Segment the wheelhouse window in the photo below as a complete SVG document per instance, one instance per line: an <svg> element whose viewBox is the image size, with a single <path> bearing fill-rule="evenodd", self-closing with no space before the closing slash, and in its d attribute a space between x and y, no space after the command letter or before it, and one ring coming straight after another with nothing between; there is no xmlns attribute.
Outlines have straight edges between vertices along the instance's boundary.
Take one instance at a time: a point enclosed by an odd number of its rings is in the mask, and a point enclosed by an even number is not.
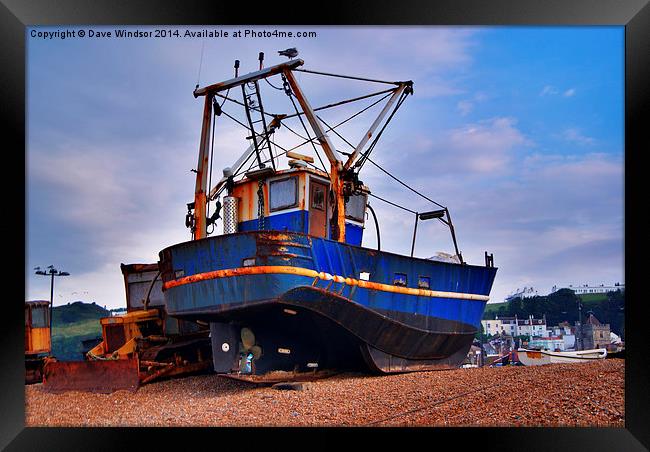
<svg viewBox="0 0 650 452"><path fill-rule="evenodd" d="M269 194L270 211L275 211L295 207L298 205L298 200L297 177L290 177L288 178L272 181L271 181L269 186L270 196Z"/></svg>
<svg viewBox="0 0 650 452"><path fill-rule="evenodd" d="M407 287L407 275L402 273L395 273L394 278L393 284L397 286Z"/></svg>
<svg viewBox="0 0 650 452"><path fill-rule="evenodd" d="M311 202L311 207L318 210L325 211L325 190L324 186L318 185L313 185L312 197Z"/></svg>
<svg viewBox="0 0 650 452"><path fill-rule="evenodd" d="M351 195L345 205L346 214L346 218L361 222L363 222L365 214L367 199L367 195L365 194Z"/></svg>
<svg viewBox="0 0 650 452"><path fill-rule="evenodd" d="M32 328L41 328L49 326L48 321L49 320L47 315L48 311L47 307L43 306L39 306L37 307L33 307L31 312L32 316Z"/></svg>
<svg viewBox="0 0 650 452"><path fill-rule="evenodd" d="M420 276L418 279L418 288L425 289L430 289L430 277Z"/></svg>

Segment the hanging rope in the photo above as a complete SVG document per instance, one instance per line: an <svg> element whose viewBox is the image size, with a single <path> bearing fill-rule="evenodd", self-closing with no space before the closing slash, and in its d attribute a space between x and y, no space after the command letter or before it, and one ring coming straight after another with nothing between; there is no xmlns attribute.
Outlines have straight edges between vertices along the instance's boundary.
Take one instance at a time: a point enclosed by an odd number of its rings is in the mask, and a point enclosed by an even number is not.
<svg viewBox="0 0 650 452"><path fill-rule="evenodd" d="M278 87L277 87L271 83L268 79L269 78L264 78L264 79L267 83L268 84L273 88L277 90L282 91L283 89L284 88Z"/></svg>
<svg viewBox="0 0 650 452"><path fill-rule="evenodd" d="M264 184L263 180L260 179L258 182L258 189L257 193L258 199L258 230L264 230L264 223L265 219L264 214L264 194L263 190Z"/></svg>

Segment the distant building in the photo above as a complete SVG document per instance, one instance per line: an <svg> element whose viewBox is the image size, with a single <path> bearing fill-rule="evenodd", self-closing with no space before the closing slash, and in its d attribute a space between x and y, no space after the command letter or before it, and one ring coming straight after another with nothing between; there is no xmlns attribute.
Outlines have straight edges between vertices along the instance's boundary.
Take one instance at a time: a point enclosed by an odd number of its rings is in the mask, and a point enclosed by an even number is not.
<svg viewBox="0 0 650 452"><path fill-rule="evenodd" d="M533 296L538 296L537 290L532 287L524 287L522 290L518 288L511 294L506 297L504 301L508 302L516 298L522 298L520 299L535 297Z"/></svg>
<svg viewBox="0 0 650 452"><path fill-rule="evenodd" d="M625 284L616 283L613 285L607 285L601 284L597 286L583 285L576 285L560 286L554 285L552 289L552 293L556 292L561 289L568 289L572 290L575 294L579 295L590 294L600 294L619 290L624 291L625 289Z"/></svg>
<svg viewBox="0 0 650 452"><path fill-rule="evenodd" d="M560 323L556 326L551 326L547 328L548 336L557 336L570 335L574 333L573 329L569 323L565 321Z"/></svg>
<svg viewBox="0 0 650 452"><path fill-rule="evenodd" d="M532 318L530 319L517 319L517 329L516 336L525 335L535 337L544 336L546 332L546 322L545 318L539 319Z"/></svg>
<svg viewBox="0 0 650 452"><path fill-rule="evenodd" d="M522 319L518 319L517 316L511 317L502 317L496 316L496 320L482 320L481 322L485 333L489 335L502 334L510 336L518 336L522 335L533 336L544 336L546 333L546 322L545 318L539 319L532 318L532 320L527 318Z"/></svg>
<svg viewBox="0 0 650 452"><path fill-rule="evenodd" d="M605 348L611 343L610 330L610 324L603 324L592 314L589 315L583 324L581 330L582 345L583 349Z"/></svg>

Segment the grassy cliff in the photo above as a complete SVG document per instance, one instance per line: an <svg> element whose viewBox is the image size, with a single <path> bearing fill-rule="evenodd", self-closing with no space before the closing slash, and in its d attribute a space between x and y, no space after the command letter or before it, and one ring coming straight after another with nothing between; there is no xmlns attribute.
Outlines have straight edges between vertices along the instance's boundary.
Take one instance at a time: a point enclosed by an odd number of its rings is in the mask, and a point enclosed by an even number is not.
<svg viewBox="0 0 650 452"><path fill-rule="evenodd" d="M67 305L54 307L52 325L52 355L60 360L78 360L82 359L82 353L83 349L81 341L97 337L101 337L101 331L100 318L110 316L110 311L104 309L94 303L85 303L78 301Z"/></svg>

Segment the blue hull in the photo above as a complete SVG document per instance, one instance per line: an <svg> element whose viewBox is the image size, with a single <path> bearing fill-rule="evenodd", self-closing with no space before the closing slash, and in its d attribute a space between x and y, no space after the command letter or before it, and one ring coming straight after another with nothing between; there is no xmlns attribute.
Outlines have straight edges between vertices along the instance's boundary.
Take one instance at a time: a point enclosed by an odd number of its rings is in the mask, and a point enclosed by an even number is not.
<svg viewBox="0 0 650 452"><path fill-rule="evenodd" d="M445 263L372 250L294 232L255 231L213 237L174 245L159 252L167 313L175 317L210 322L213 329L213 353L216 369L226 372L235 368L239 356L238 331L244 326L252 328L264 353L256 361L257 371L312 367L345 366L361 362L372 369L385 372L457 367L462 362L480 325L480 321L496 272L496 268ZM397 274L406 278L406 287L394 286ZM427 278L429 289L418 290L418 281ZM362 273L369 273L369 282L360 277Z"/></svg>

